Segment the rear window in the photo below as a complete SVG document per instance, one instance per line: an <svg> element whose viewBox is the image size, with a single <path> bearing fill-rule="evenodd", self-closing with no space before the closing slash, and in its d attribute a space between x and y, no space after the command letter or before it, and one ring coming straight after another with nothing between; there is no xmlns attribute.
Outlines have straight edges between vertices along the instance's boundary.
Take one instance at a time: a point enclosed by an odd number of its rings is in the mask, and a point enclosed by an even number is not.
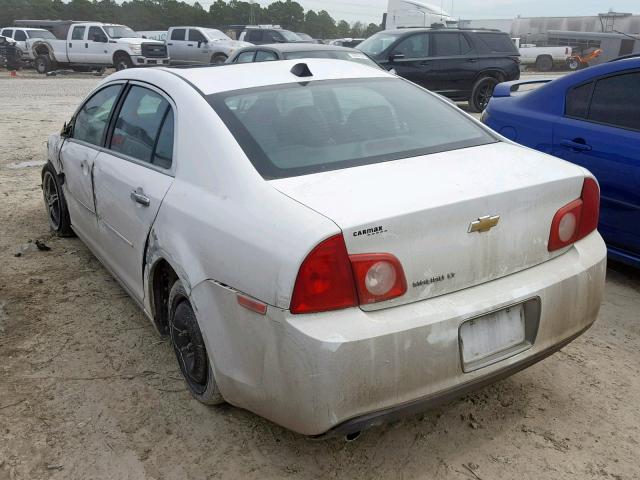
<svg viewBox="0 0 640 480"><path fill-rule="evenodd" d="M382 162L492 143L497 140L452 106L415 86L400 79L385 78L323 81L272 86L212 95L208 97L209 102L223 120L260 174L266 179L283 178Z"/></svg>
<svg viewBox="0 0 640 480"><path fill-rule="evenodd" d="M351 52L347 51L327 50L314 50L305 52L301 51L291 52L284 53L285 59L323 58L337 59L351 61L378 68L380 68L378 64L372 60L364 53L356 51Z"/></svg>
<svg viewBox="0 0 640 480"><path fill-rule="evenodd" d="M488 47L491 52L500 53L519 54L519 53L512 40L507 34L497 33L476 33L476 36Z"/></svg>

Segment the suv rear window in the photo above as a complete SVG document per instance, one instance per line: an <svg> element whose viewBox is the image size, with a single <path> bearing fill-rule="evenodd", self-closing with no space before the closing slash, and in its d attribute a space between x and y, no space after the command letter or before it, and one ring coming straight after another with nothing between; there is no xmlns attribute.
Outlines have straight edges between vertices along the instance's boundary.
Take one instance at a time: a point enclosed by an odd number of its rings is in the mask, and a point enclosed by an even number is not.
<svg viewBox="0 0 640 480"><path fill-rule="evenodd" d="M210 95L208 101L225 123L259 173L266 179L283 178L382 162L497 142L495 138L447 103L411 84L399 79L384 78L322 81L271 86Z"/></svg>
<svg viewBox="0 0 640 480"><path fill-rule="evenodd" d="M502 53L519 54L519 53L512 40L507 34L501 33L476 33L477 38L484 42L491 52L498 53Z"/></svg>

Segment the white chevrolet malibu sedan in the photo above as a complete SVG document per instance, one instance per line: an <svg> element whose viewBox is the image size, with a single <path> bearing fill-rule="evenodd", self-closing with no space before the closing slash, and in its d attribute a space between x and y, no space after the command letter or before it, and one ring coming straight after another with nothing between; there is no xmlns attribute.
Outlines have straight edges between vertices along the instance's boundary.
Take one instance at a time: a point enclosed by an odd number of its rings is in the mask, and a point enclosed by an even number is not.
<svg viewBox="0 0 640 480"><path fill-rule="evenodd" d="M163 335L169 335L190 392L205 405L229 402L307 436L338 434L350 437L387 419L423 409L519 371L558 350L589 328L598 315L605 280L606 248L598 232L599 186L587 170L509 142L437 96L379 69L345 61L314 59L200 68L127 70L106 78L85 100L61 134L49 138L49 161L43 171L43 189L52 230L61 235L77 234L119 281Z"/></svg>

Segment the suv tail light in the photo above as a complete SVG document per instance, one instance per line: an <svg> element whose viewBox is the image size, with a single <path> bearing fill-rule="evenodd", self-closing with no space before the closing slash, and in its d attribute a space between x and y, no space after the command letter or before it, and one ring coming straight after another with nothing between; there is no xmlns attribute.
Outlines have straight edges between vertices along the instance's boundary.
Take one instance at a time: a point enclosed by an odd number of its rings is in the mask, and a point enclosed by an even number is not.
<svg viewBox="0 0 640 480"><path fill-rule="evenodd" d="M300 267L293 292L290 309L292 313L298 314L329 311L384 301L403 295L407 289L405 276L399 260L391 254L362 254L349 256L342 235L336 235L322 242L311 251Z"/></svg>
<svg viewBox="0 0 640 480"><path fill-rule="evenodd" d="M550 235L548 245L548 251L552 252L572 244L587 236L597 228L599 216L600 193L598 183L592 178L586 178L584 181L581 197L573 201L560 209L555 215L552 222Z"/></svg>

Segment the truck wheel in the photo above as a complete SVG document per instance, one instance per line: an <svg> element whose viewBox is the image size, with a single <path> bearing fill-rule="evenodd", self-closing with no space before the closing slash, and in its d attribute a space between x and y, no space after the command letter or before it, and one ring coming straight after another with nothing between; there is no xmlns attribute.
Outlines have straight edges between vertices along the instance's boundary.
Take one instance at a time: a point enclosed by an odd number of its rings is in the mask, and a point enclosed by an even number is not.
<svg viewBox="0 0 640 480"><path fill-rule="evenodd" d="M34 67L39 74L45 74L53 70L53 65L51 60L49 56L45 54L42 54L37 56L34 60Z"/></svg>
<svg viewBox="0 0 640 480"><path fill-rule="evenodd" d="M553 68L553 58L547 55L543 55L538 57L535 64L538 71L544 72L548 72L552 70Z"/></svg>
<svg viewBox="0 0 640 480"><path fill-rule="evenodd" d="M227 61L228 57L225 54L221 53L217 53L213 55L213 56L210 63L216 65L223 64Z"/></svg>
<svg viewBox="0 0 640 480"><path fill-rule="evenodd" d="M114 60L114 64L116 71L126 70L124 69L132 68L133 64L130 57L126 54L119 54Z"/></svg>
<svg viewBox="0 0 640 480"><path fill-rule="evenodd" d="M468 102L471 111L477 113L484 111L490 100L493 94L494 89L497 84L500 83L495 77L482 77L477 81L472 90L471 96Z"/></svg>
<svg viewBox="0 0 640 480"><path fill-rule="evenodd" d="M574 71L579 69L581 65L581 62L576 58L569 58L567 61L567 65L569 69L569 70Z"/></svg>

